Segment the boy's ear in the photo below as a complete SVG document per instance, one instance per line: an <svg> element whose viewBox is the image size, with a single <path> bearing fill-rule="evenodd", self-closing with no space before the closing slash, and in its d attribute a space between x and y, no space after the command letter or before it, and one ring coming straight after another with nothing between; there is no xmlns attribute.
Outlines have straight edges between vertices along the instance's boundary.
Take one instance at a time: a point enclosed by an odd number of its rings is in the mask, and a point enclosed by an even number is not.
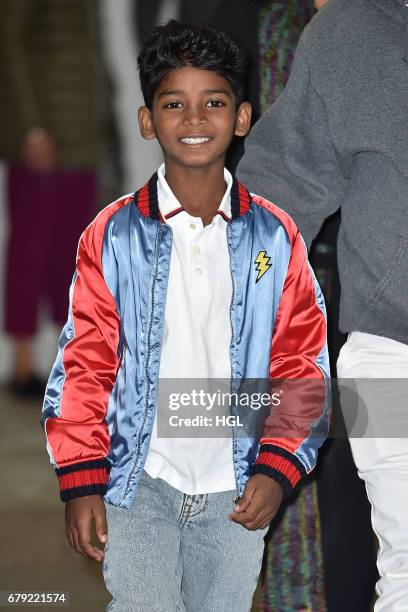
<svg viewBox="0 0 408 612"><path fill-rule="evenodd" d="M150 140L155 138L155 133L152 118L151 112L147 106L141 106L138 111L138 118L140 130L141 134L145 139Z"/></svg>
<svg viewBox="0 0 408 612"><path fill-rule="evenodd" d="M250 129L251 124L252 108L250 102L242 102L237 111L235 130L234 135L243 137L247 135Z"/></svg>

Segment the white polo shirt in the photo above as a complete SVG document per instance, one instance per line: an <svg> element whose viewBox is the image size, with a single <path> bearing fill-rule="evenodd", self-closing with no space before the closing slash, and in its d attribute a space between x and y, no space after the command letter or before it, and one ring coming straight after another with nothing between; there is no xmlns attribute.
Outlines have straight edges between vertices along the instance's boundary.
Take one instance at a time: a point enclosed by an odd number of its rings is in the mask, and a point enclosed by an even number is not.
<svg viewBox="0 0 408 612"><path fill-rule="evenodd" d="M201 218L193 217L184 211L165 180L165 168L163 163L158 172L158 201L161 214L174 231L165 312L164 331L159 378L231 379L230 354L231 331L230 308L233 291L226 231L227 220L231 215L230 193L233 179L229 171L223 170L227 187L217 213L210 224L204 227ZM231 438L157 438L157 419L156 415L145 469L150 476L163 479L172 486L187 494L201 494L233 490L236 486L233 464Z"/></svg>

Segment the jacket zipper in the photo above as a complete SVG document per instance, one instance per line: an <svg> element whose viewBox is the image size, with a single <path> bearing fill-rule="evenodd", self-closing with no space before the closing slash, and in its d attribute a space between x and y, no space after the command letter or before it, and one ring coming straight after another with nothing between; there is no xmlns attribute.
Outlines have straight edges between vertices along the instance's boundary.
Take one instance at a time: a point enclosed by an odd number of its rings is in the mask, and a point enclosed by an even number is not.
<svg viewBox="0 0 408 612"><path fill-rule="evenodd" d="M231 398L234 391L233 384L232 350L234 345L234 327L232 317L233 306L235 298L235 284L233 272L234 260L232 254L232 248L229 234L232 230L230 224L227 227L228 244L230 261L230 272L232 283L232 295L230 307L230 322L231 330L230 353L230 386ZM239 491L235 458L236 436L234 425L231 426L232 432L232 457L237 496L233 501L237 504L239 497ZM230 416L232 416L232 408L230 404Z"/></svg>
<svg viewBox="0 0 408 612"><path fill-rule="evenodd" d="M147 351L145 363L146 389L146 400L143 423L139 431L136 448L134 452L135 456L126 485L125 490L119 502L120 506L129 491L129 484L140 455L140 444L148 414L150 386L149 375L149 364L151 349L150 341L153 324L153 317L155 300L154 299L154 292L157 278L158 268L158 253L162 229L160 224L159 226L156 238L154 261L153 262L154 273L151 290L151 304L150 317L146 344L147 346Z"/></svg>

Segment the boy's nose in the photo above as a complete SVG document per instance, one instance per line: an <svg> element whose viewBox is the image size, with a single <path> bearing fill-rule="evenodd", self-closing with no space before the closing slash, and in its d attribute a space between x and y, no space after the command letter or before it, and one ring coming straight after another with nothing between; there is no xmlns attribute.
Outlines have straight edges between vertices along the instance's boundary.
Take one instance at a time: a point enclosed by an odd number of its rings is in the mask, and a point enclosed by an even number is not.
<svg viewBox="0 0 408 612"><path fill-rule="evenodd" d="M206 123L206 117L204 111L201 109L197 109L191 108L187 110L184 120L186 124L191 125L201 125Z"/></svg>

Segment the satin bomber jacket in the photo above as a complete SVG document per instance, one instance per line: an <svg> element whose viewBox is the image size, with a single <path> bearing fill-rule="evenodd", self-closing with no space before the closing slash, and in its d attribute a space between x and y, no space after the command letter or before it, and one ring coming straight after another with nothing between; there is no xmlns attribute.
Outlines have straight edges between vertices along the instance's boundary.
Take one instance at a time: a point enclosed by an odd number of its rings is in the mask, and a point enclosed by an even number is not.
<svg viewBox="0 0 408 612"><path fill-rule="evenodd" d="M68 320L61 333L58 353L49 378L43 406L42 423L46 431L48 451L59 480L62 501L92 493L103 495L106 502L126 508L132 504L147 455L155 415L167 285L172 245L172 230L161 217L158 205L157 174L135 194L121 198L102 210L81 236L77 254L76 269L71 287ZM268 437L233 437L232 452L238 495L242 495L247 480L252 473L264 473L279 481L286 496L315 465L317 453L325 435L312 435L318 424L320 432L329 426L328 386L329 372L324 299L309 265L303 240L291 218L279 208L262 198L250 193L234 178L231 194L231 218L227 222L227 239L230 256L233 293L230 311L232 335L230 350L232 389L237 390L242 379L318 379L325 388L317 415L304 435Z"/></svg>

